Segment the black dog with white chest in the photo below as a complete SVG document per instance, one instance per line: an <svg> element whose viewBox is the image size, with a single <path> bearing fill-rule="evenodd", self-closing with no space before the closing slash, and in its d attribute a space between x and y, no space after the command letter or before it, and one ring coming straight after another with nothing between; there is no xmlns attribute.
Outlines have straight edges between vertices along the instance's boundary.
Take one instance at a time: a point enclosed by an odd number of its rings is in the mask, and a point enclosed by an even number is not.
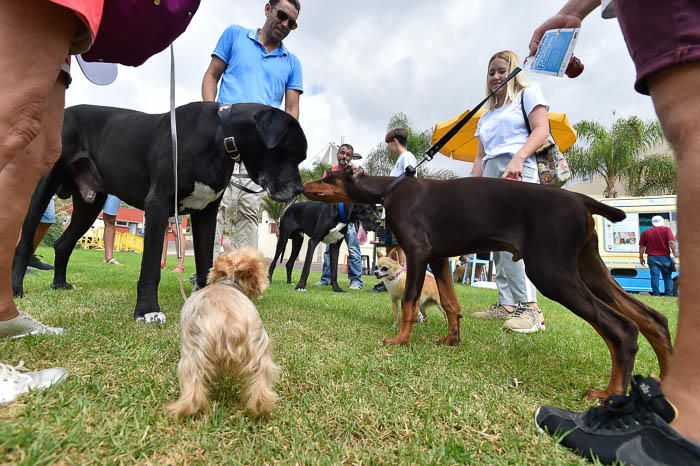
<svg viewBox="0 0 700 466"><path fill-rule="evenodd" d="M296 286L296 290L305 290L315 248L321 241L330 244L330 258L331 284L334 292L343 292L337 282L337 270L340 245L347 230L347 225L353 223L357 227L360 223L366 231L375 231L378 225L378 221L373 205L369 204L346 205L330 204L319 202L299 202L288 207L281 218L278 239L275 256L269 267L268 275L271 282L277 260L282 257L288 240L292 239L292 252L286 264L287 278L287 283L291 283L291 276L294 263L299 254L305 233L309 238L306 257L301 276Z"/></svg>
<svg viewBox="0 0 700 466"><path fill-rule="evenodd" d="M52 289L73 289L66 279L66 267L75 244L94 222L102 208L108 193L145 212L144 248L134 318L138 320L163 321L165 316L160 312L157 295L160 278L160 256L168 217L174 214L175 189L171 135L170 114L148 114L126 109L88 105L80 105L66 109L62 137L62 156L37 186L24 222L21 240L17 247L13 267L13 290L16 296L23 296L23 279L32 250L33 236L42 213L53 195L65 198L72 196L73 210L69 227L55 243L55 272ZM208 271L211 267L217 212L223 193L229 182L235 163L243 163L252 180L262 186L274 200L287 201L303 190L297 165L306 157L307 144L305 136L297 120L281 110L260 104L238 104L224 107L212 102L194 102L177 108L178 166L177 192L179 213L191 215L198 285L204 288Z"/></svg>

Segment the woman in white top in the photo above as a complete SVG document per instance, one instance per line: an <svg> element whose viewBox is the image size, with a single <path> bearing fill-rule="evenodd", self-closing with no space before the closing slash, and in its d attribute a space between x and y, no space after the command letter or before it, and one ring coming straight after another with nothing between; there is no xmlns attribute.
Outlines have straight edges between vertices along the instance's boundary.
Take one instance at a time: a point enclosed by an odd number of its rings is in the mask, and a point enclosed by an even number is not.
<svg viewBox="0 0 700 466"><path fill-rule="evenodd" d="M486 112L480 119L475 133L479 140L477 155L473 165L472 175L526 182L539 183L535 151L544 144L549 133L548 106L539 88L528 86L522 72L502 87L485 105ZM520 333L533 333L545 328L543 315L536 302L536 290L527 278L523 261L512 262L512 254L503 251L494 253L497 271L496 280L499 293L499 302L489 307L486 311L474 313L475 317L494 319L507 319L503 328ZM502 51L493 55L489 61L486 83L487 96L497 88L519 63L518 55L511 51ZM523 106L533 132L528 131L523 114Z"/></svg>

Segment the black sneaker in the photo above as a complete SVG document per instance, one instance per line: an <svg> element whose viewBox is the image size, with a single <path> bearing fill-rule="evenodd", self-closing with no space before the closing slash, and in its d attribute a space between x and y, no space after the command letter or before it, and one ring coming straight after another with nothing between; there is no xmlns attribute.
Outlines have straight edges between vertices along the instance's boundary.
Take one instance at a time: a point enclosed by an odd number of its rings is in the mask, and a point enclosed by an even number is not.
<svg viewBox="0 0 700 466"><path fill-rule="evenodd" d="M373 288L368 291L371 292L376 292L374 293L383 292L387 292L387 289L383 282L379 282L381 283L376 284Z"/></svg>
<svg viewBox="0 0 700 466"><path fill-rule="evenodd" d="M40 270L53 270L54 268L53 266L42 262L35 254L33 254L28 264L28 267L31 267Z"/></svg>
<svg viewBox="0 0 700 466"><path fill-rule="evenodd" d="M656 380L650 377L634 376L632 380L630 394L626 396L610 396L601 407L595 407L583 413L572 412L549 406L541 406L534 415L538 429L558 438L561 445L592 461L596 458L604 464L610 464L616 461L626 464L642 466L653 465L700 465L700 445L685 439L668 424L677 416L676 408L666 400Z"/></svg>

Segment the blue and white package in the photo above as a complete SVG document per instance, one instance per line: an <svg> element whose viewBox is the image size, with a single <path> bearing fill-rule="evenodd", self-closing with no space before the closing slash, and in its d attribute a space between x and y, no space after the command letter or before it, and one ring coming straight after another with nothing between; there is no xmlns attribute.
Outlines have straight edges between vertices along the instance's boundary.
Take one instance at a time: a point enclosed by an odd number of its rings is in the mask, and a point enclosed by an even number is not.
<svg viewBox="0 0 700 466"><path fill-rule="evenodd" d="M526 67L531 71L548 75L560 77L564 75L567 67L571 59L580 29L578 28L565 28L563 29L553 29L545 32L539 44L539 46L535 55L527 58L526 63Z"/></svg>

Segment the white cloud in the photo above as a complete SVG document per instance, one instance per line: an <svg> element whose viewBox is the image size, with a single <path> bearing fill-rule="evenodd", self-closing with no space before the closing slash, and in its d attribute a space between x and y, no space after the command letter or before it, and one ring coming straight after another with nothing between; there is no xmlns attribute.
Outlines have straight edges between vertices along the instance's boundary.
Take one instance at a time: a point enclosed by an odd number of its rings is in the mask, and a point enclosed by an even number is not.
<svg viewBox="0 0 700 466"><path fill-rule="evenodd" d="M496 50L511 49L523 55L535 27L561 7L563 0L538 0L530 2L499 0L369 1L303 0L298 30L292 32L284 44L302 61L306 93L302 96L300 120L309 141L309 158L321 151L329 141L339 142L342 137L364 155L383 139L386 125L391 115L399 111L405 113L417 129L431 128L438 122L455 116L483 99L486 62ZM597 10L584 23L576 52L587 68L578 79L537 77L529 79L540 84L553 110L566 112L573 123L586 118L610 123L614 109L618 116L637 115L646 119L655 117L650 100L635 93L632 87L635 73L616 21L601 19ZM177 104L200 100L201 79L220 34L231 22L252 28L261 26L264 20L262 0L204 0L187 31L176 42ZM167 112L169 105L169 53L167 49L138 68L120 67L118 80L112 86L100 87L88 83L75 66L73 84L67 94L67 105L86 103L124 107L154 113ZM441 157L430 163L434 169L451 167L451 161ZM466 175L470 167L463 165L455 170Z"/></svg>

